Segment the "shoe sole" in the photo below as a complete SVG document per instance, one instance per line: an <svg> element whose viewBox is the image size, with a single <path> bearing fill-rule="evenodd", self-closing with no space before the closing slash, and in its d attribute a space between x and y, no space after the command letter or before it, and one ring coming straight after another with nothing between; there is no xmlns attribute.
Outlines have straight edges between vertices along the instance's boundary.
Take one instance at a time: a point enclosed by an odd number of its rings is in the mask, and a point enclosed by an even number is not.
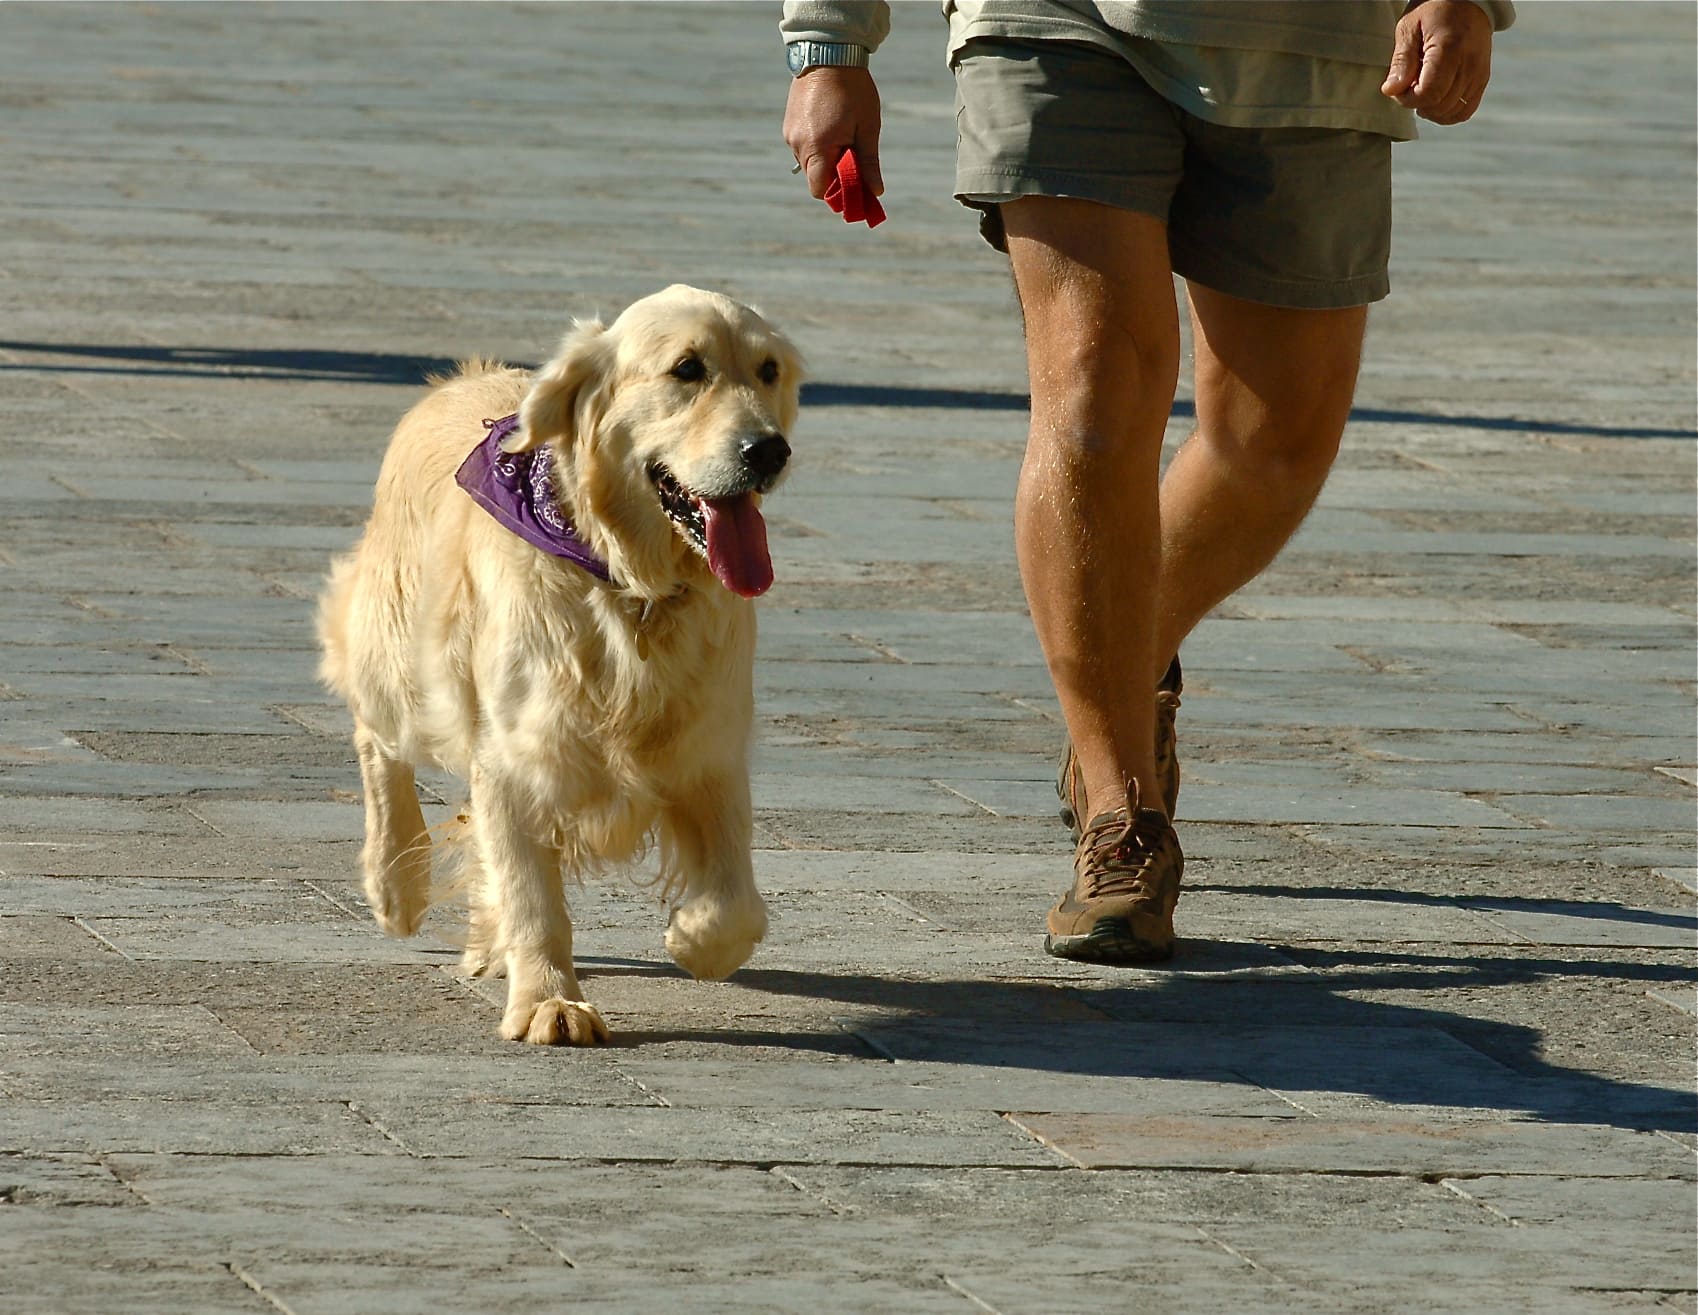
<svg viewBox="0 0 1698 1315"><path fill-rule="evenodd" d="M1046 952L1055 957L1076 961L1107 964L1124 964L1162 962L1172 958L1174 951L1173 942L1160 943L1147 940L1136 935L1128 921L1120 918L1104 918L1099 920L1087 934L1068 936L1046 935L1044 946Z"/></svg>

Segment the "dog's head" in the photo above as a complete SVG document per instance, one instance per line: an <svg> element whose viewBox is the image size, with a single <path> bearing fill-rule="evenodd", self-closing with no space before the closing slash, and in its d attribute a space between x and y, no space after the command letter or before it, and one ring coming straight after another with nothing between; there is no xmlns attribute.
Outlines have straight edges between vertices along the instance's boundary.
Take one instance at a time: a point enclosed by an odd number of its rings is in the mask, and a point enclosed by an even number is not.
<svg viewBox="0 0 1698 1315"><path fill-rule="evenodd" d="M736 594L751 598L769 588L773 575L759 500L783 477L790 455L789 436L798 411L801 364L797 351L755 311L716 293L675 285L631 305L608 327L596 321L576 323L555 359L539 371L521 407L521 427L505 445L512 451L553 443L564 493L578 531L607 558L616 579L642 596L660 598L705 569Z"/></svg>

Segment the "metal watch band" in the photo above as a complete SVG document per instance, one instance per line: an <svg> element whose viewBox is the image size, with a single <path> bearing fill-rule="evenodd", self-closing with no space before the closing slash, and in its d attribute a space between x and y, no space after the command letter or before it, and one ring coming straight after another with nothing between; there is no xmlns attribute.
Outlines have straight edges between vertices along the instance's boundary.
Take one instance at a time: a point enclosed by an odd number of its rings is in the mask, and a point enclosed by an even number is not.
<svg viewBox="0 0 1698 1315"><path fill-rule="evenodd" d="M793 77L811 67L867 67L869 63L869 52L865 47L848 43L801 40L786 44L787 65Z"/></svg>

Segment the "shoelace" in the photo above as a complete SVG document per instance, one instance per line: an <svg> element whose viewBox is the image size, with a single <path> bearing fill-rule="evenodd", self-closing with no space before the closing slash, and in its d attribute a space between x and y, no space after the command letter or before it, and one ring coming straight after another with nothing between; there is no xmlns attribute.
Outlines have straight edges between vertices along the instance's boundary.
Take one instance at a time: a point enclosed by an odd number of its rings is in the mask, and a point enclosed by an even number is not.
<svg viewBox="0 0 1698 1315"><path fill-rule="evenodd" d="M1165 823L1158 827L1154 821L1144 821L1150 815L1138 813L1135 796L1131 806L1099 817L1083 833L1080 843L1088 897L1094 898L1106 895L1140 895L1150 893L1149 872Z"/></svg>

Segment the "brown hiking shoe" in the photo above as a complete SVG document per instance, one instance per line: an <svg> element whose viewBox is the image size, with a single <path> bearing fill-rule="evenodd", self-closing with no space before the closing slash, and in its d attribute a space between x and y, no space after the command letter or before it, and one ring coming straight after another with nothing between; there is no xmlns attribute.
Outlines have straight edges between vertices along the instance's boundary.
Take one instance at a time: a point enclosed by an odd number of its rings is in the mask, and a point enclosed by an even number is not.
<svg viewBox="0 0 1698 1315"><path fill-rule="evenodd" d="M1159 684L1155 697L1156 710L1154 751L1157 783L1168 818L1174 818L1180 784L1180 775L1176 747L1176 715L1181 703L1182 675L1179 659L1176 655ZM1058 772L1056 791L1061 805L1060 814L1076 845L1080 838L1080 819L1088 814L1083 789L1069 739L1065 744Z"/></svg>
<svg viewBox="0 0 1698 1315"><path fill-rule="evenodd" d="M1061 958L1104 963L1152 962L1171 958L1174 946L1173 913L1179 897L1184 858L1174 829L1159 811L1139 809L1135 793L1130 806L1096 816L1085 830L1075 851L1075 882L1048 915L1045 951Z"/></svg>

